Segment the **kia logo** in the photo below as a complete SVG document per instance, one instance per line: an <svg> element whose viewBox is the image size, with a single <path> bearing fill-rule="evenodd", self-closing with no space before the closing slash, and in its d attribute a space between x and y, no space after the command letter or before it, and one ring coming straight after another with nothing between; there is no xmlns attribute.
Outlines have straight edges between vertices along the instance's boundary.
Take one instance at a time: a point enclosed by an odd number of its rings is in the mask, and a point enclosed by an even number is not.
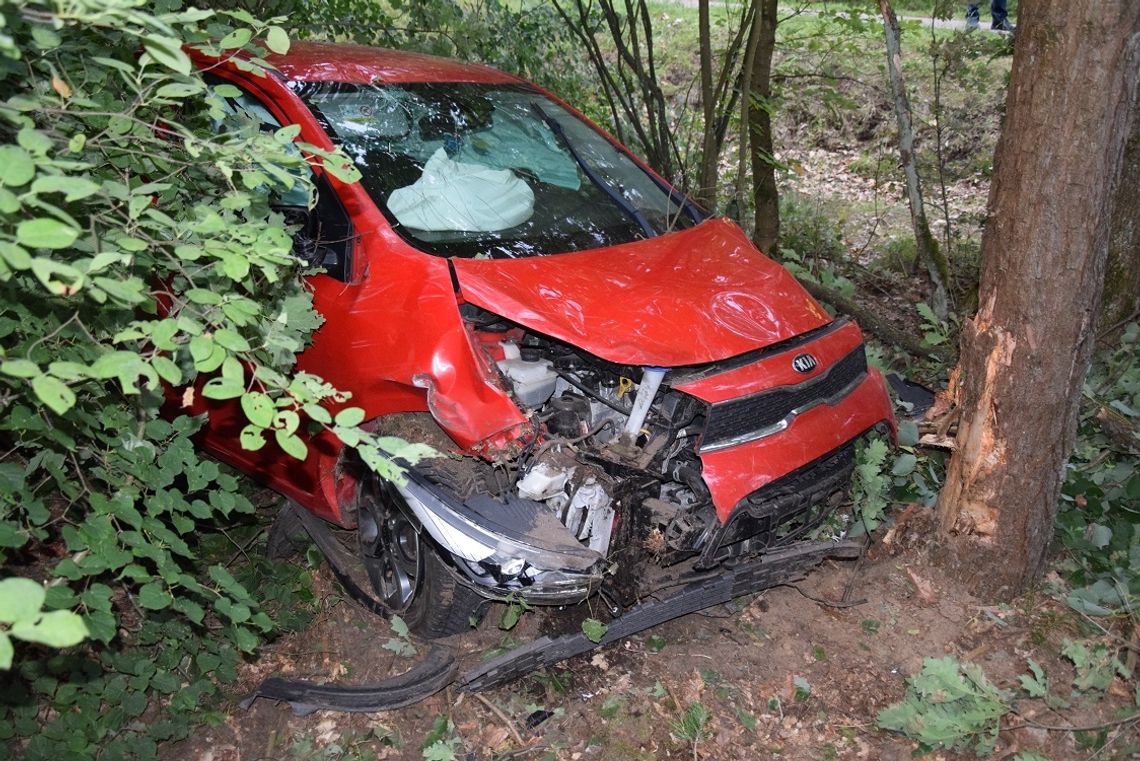
<svg viewBox="0 0 1140 761"><path fill-rule="evenodd" d="M795 356L792 362L793 369L800 373L809 373L815 369L818 365L816 358L812 355L807 353Z"/></svg>

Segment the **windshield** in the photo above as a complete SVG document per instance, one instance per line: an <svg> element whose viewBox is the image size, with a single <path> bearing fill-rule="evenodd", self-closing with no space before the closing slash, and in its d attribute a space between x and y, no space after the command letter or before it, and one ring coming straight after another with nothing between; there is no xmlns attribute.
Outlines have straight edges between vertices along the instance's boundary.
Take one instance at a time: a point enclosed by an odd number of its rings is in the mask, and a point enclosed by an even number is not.
<svg viewBox="0 0 1140 761"><path fill-rule="evenodd" d="M294 83L294 87L332 137L354 161L363 174L362 184L398 232L413 245L431 253L449 256L519 257L579 250L630 242L695 224L700 213L676 191L664 186L584 122L541 94L519 86L444 83L353 85L334 83Z"/></svg>

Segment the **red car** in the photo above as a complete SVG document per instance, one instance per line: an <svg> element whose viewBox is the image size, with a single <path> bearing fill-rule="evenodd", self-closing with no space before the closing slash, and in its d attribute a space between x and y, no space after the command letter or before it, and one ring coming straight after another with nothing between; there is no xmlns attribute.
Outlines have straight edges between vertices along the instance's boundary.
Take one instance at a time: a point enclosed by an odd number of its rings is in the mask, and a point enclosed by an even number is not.
<svg viewBox="0 0 1140 761"><path fill-rule="evenodd" d="M438 636L462 629L485 598L565 605L599 593L613 611L646 594L649 582L682 568L708 572L801 539L832 509L850 481L854 441L875 428L894 429L883 377L866 363L861 331L852 321L832 318L783 268L761 254L734 222L710 216L572 108L535 85L493 69L421 55L355 46L295 43L270 76L255 76L229 63L199 58L211 77L241 89L233 101L272 125L300 125L299 141L345 151L364 176L350 185L318 172L316 208L294 211L303 228L295 250L324 272L310 278L317 308L326 320L298 364L348 392L378 431L428 443L449 456L421 462L402 486L366 477L331 434L315 436L302 463L269 445L256 452L241 449L238 433L245 422L237 406L200 399L197 411L210 411L202 444L215 455L260 478L310 512L342 528L358 528L360 557L383 604L423 635Z"/></svg>

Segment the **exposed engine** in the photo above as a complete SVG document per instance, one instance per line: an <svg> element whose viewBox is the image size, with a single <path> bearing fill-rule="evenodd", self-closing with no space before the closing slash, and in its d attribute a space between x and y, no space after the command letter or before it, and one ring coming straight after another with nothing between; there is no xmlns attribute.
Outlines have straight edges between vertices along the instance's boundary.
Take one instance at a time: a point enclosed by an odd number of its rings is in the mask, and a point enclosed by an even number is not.
<svg viewBox="0 0 1140 761"><path fill-rule="evenodd" d="M669 388L666 369L630 367L609 363L564 344L513 327L500 331L481 326L476 334L517 402L539 425L540 441L517 460L512 489L518 497L545 503L584 545L604 554L610 550L616 510L637 507L640 526L634 537L652 557L664 565L694 554L717 523L695 448L708 409L702 401Z"/></svg>

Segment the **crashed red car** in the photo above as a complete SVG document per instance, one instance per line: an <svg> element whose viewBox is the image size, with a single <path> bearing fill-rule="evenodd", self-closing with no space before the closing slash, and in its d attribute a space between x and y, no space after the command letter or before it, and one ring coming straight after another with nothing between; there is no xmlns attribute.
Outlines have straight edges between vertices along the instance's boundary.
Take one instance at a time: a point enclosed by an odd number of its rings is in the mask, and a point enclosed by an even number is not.
<svg viewBox="0 0 1140 761"><path fill-rule="evenodd" d="M318 171L316 208L295 210L303 228L296 251L322 270L309 281L324 322L298 364L350 393L377 430L430 444L451 456L421 462L402 486L364 477L331 434L316 435L302 463L273 448L244 451L237 435L245 422L235 405L198 399L198 411L210 412L202 445L334 525L359 529L359 555L383 604L425 636L457 632L485 599L567 605L599 592L612 611L644 596L643 579L662 569L712 570L802 539L832 509L850 481L855 440L872 430L895 426L883 378L866 363L861 330L850 320L832 318L783 268L761 254L735 223L709 215L570 107L533 84L490 68L421 55L352 46L299 43L271 61L277 71L258 77L226 62L200 59L213 77L242 90L233 101L271 125L300 125L298 140L347 153L364 177L348 185Z"/></svg>

